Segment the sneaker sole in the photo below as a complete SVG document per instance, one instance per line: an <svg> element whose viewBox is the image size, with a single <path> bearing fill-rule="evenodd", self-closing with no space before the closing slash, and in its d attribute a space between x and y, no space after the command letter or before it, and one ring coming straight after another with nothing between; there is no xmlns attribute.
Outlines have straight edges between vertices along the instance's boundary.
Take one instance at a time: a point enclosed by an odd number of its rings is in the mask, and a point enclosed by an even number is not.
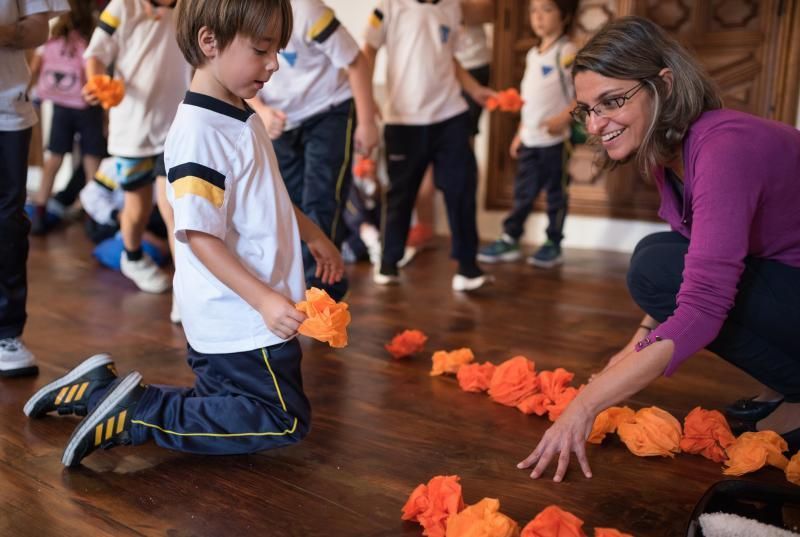
<svg viewBox="0 0 800 537"><path fill-rule="evenodd" d="M93 434L95 427L106 419L108 411L118 404L124 398L139 384L142 379L142 375L137 372L132 372L125 376L114 389L104 395L96 408L85 418L80 423L71 436L62 457L62 465L69 467L76 466L81 461L75 461L75 451L87 434Z"/></svg>
<svg viewBox="0 0 800 537"><path fill-rule="evenodd" d="M454 291L459 292L468 292L477 290L494 281L494 277L491 275L485 274L480 281L481 282L476 282L469 285L461 284L457 285L453 284L451 286Z"/></svg>
<svg viewBox="0 0 800 537"><path fill-rule="evenodd" d="M16 377L31 376L35 376L39 374L39 370L38 366L28 366L24 367L5 370L0 370L0 377L12 378Z"/></svg>
<svg viewBox="0 0 800 537"><path fill-rule="evenodd" d="M53 391L61 388L72 383L86 373L99 366L114 362L108 354L97 354L85 360L68 373L46 385L36 392L26 403L23 410L26 416L31 417L31 413L36 405L44 396Z"/></svg>
<svg viewBox="0 0 800 537"><path fill-rule="evenodd" d="M507 253L496 256L491 256L484 254L478 254L476 259L480 262L491 264L503 262L511 262L518 261L522 256L521 252L517 251L518 252Z"/></svg>
<svg viewBox="0 0 800 537"><path fill-rule="evenodd" d="M552 268L556 266L561 265L564 263L563 257L559 257L552 261L542 261L530 258L525 261L530 265L541 268Z"/></svg>

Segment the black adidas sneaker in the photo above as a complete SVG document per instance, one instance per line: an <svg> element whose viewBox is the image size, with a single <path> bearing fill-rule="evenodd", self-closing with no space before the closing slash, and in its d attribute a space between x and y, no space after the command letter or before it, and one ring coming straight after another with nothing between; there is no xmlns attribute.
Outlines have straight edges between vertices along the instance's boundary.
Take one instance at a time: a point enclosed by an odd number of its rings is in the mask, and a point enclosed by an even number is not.
<svg viewBox="0 0 800 537"><path fill-rule="evenodd" d="M107 386L117 378L117 374L113 361L108 354L98 354L87 359L63 376L48 384L35 393L26 403L23 410L28 417L35 418L40 417L49 412L55 411L60 415L76 414L83 417L87 414L89 398L94 391Z"/></svg>
<svg viewBox="0 0 800 537"><path fill-rule="evenodd" d="M62 457L62 463L67 467L77 466L82 459L98 448L109 449L119 445L127 445L131 443L130 431L132 418L137 404L145 390L145 386L141 384L142 375L134 371L113 383L93 411L82 420L71 436Z"/></svg>

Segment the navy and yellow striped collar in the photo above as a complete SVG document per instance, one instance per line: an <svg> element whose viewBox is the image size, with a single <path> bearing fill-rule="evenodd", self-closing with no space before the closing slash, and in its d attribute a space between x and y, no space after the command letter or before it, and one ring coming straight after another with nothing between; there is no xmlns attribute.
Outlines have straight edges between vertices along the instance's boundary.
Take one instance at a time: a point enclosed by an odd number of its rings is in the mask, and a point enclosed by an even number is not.
<svg viewBox="0 0 800 537"><path fill-rule="evenodd" d="M188 90L184 99L184 104L200 107L232 118L245 123L254 112L244 100L242 103L245 108L244 110L218 99L207 95L190 91Z"/></svg>

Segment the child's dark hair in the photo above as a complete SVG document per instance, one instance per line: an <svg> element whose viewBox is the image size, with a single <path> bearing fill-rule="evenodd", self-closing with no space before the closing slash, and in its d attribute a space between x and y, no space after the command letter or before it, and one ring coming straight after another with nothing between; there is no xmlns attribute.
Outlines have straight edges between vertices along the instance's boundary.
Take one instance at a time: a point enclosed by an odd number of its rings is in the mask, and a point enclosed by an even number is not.
<svg viewBox="0 0 800 537"><path fill-rule="evenodd" d="M205 64L207 60L198 43L198 36L201 28L207 27L214 33L218 49L223 51L239 33L252 38L259 38L271 29L275 28L279 30L279 48L284 48L288 43L292 29L292 13L290 0L178 0L175 10L176 31L177 43L187 61L192 67L197 68Z"/></svg>
<svg viewBox="0 0 800 537"><path fill-rule="evenodd" d="M51 31L51 38L64 39L73 31L75 31L87 41L89 41L95 26L94 14L90 0L69 0L70 11L62 15L58 18Z"/></svg>

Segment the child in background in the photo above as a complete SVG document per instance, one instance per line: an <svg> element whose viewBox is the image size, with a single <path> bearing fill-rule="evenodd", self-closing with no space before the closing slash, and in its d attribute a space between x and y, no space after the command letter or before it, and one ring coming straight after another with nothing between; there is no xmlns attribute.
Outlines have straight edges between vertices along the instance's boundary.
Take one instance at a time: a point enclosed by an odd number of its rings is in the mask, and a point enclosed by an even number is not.
<svg viewBox="0 0 800 537"><path fill-rule="evenodd" d="M52 28L50 40L37 50L31 62L32 84L36 85L37 96L41 100L50 100L53 104L53 111L48 148L49 154L44 163L41 182L38 191L34 194L31 232L38 235L47 232L46 209L56 175L62 164L64 155L72 152L76 133L80 138L80 152L85 176L92 177L98 168L100 160L106 153L106 144L104 136L104 115L102 107L86 105L81 91L86 82L83 55L94 28L93 12L87 2L70 0L71 11L61 16Z"/></svg>
<svg viewBox="0 0 800 537"><path fill-rule="evenodd" d="M369 156L378 143L378 131L375 123L376 109L373 98L369 66L357 43L340 23L333 11L320 0L292 0L293 28L288 45L279 55L280 68L271 81L250 104L263 117L274 146L282 175L292 201L340 247L346 235L343 214L352 182L352 157L354 148L359 155ZM313 255L304 247L304 262L307 287L323 287L335 300L339 300L347 293L348 283L345 278L332 287L325 287L315 276L316 268Z"/></svg>
<svg viewBox="0 0 800 537"><path fill-rule="evenodd" d="M105 73L107 65L114 64L114 77L122 79L126 87L126 93L121 103L110 110L108 152L116 158L117 167L113 178L125 191L124 207L120 217L120 226L125 250L120 260L121 272L135 283L143 292L160 293L170 289L170 279L167 273L159 268L141 249L142 235L153 208L153 184L157 177L165 176L162 152L167 132L188 84L189 69L176 43L170 0L152 0L161 7L154 9L147 0L111 0L102 14L85 54L87 77ZM97 104L97 97L85 89L84 93L88 103Z"/></svg>
<svg viewBox="0 0 800 537"><path fill-rule="evenodd" d="M574 90L569 68L577 51L567 34L576 12L578 0L530 0L530 24L540 43L528 52L520 93L524 101L519 129L513 140L510 150L511 157L518 160L518 169L514 185L513 208L503 223L503 235L493 243L481 249L478 258L481 262L492 263L518 260L521 256L519 240L524 231L524 224L540 191L546 188L548 221L547 240L538 251L528 258L528 263L543 268L550 268L563 263L561 244L567 208L567 175L565 171L565 140L569 139L571 118L570 111L575 107Z"/></svg>
<svg viewBox="0 0 800 537"><path fill-rule="evenodd" d="M372 14L366 33L365 52L373 67L378 49L385 45L388 53L387 94L384 131L389 182L384 212L382 262L374 277L375 282L382 285L397 283L399 279L398 264L403 257L415 200L427 166L433 163L435 184L444 194L452 240L452 256L459 263L452 282L452 288L460 292L480 288L488 279L476 263L478 241L476 219L477 166L470 142L469 108L460 93L462 88L482 105L493 92L475 81L454 59L455 45L462 19L460 0L443 0L433 3L410 0L382 0Z"/></svg>
<svg viewBox="0 0 800 537"><path fill-rule="evenodd" d="M63 377L42 388L24 407L31 418L50 412L89 412L71 436L61 462L73 467L96 448L155 441L159 446L183 452L220 455L248 453L295 444L309 432L310 408L302 387L300 345L294 337L305 316L293 304L303 299L305 290L300 239L304 240L315 257L321 282L331 284L343 277L343 262L334 244L289 200L265 126L243 100L253 98L278 68L277 52L288 43L292 20L289 0L179 0L176 8L177 40L188 62L197 70L169 132L164 153L168 172L168 196L174 210L176 242L176 292L189 345L188 360L197 377L194 388L141 385L138 371L116 380L109 355L94 356ZM77 403L56 398L62 389L85 383Z"/></svg>

